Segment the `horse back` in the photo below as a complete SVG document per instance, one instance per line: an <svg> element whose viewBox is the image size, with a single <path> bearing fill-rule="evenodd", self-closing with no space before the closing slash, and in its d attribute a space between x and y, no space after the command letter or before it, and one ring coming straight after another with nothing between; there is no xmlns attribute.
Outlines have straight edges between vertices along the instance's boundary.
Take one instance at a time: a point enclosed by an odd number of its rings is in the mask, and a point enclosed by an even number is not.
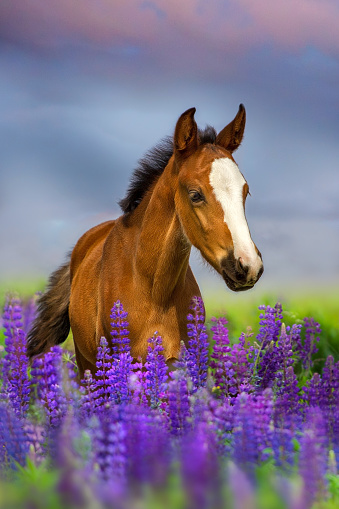
<svg viewBox="0 0 339 509"><path fill-rule="evenodd" d="M74 248L71 256L70 271L71 282L75 274L84 259L99 243L105 239L115 224L116 220L110 220L93 227L89 230L79 239Z"/></svg>

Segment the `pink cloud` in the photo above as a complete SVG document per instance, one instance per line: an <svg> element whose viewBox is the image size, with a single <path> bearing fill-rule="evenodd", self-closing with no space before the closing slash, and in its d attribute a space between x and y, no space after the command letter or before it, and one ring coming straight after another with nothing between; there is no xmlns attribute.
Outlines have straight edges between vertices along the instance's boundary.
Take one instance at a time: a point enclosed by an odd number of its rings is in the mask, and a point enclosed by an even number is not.
<svg viewBox="0 0 339 509"><path fill-rule="evenodd" d="M204 2L197 0L126 0L122 1L110 0L50 0L36 0L17 2L10 0L2 0L0 8L0 35L12 41L44 47L60 46L70 41L97 44L109 48L122 44L132 44L149 47L155 55L164 48L184 52L205 49L225 52L229 54L242 52L266 42L293 51L312 44L326 52L339 53L339 8L335 0L283 0L279 1L255 0L231 0L227 1L211 0Z"/></svg>
<svg viewBox="0 0 339 509"><path fill-rule="evenodd" d="M250 14L253 20L257 34L262 33L266 39L275 42L277 45L292 49L298 49L309 45L313 45L318 47L324 51L333 51L338 52L339 48L339 6L337 0L283 0L278 2L263 0L236 0L241 9L242 9Z"/></svg>

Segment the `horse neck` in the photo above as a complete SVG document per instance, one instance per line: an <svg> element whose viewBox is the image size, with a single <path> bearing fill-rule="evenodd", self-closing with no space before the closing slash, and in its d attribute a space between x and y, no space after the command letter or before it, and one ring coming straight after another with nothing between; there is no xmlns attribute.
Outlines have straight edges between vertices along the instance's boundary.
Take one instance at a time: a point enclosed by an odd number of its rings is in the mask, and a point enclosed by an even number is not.
<svg viewBox="0 0 339 509"><path fill-rule="evenodd" d="M136 266L139 273L149 284L153 302L165 306L169 304L174 293L185 285L187 268L188 268L191 245L185 235L175 208L175 191L177 187L177 177L173 169L173 157L155 185L152 193L143 214L140 233L136 253Z"/></svg>

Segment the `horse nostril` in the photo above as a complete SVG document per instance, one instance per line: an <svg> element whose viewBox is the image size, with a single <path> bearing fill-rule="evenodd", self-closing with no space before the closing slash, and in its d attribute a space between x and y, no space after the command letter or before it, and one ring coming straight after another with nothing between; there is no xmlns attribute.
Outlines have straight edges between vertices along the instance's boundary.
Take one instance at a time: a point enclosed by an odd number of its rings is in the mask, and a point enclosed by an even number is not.
<svg viewBox="0 0 339 509"><path fill-rule="evenodd" d="M249 269L249 267L244 265L244 262L242 258L240 256L237 260L237 271L241 274L247 274Z"/></svg>

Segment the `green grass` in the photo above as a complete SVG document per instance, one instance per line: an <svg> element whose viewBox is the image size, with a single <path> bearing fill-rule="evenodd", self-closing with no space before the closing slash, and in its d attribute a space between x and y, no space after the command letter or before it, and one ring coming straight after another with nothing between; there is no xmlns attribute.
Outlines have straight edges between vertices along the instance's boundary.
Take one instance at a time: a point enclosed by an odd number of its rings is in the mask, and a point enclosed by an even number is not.
<svg viewBox="0 0 339 509"><path fill-rule="evenodd" d="M37 292L44 291L46 284L46 279L43 277L35 278L25 277L25 278L6 280L0 281L0 302L3 303L7 293L13 294L17 294L20 298L27 299L33 296Z"/></svg>

